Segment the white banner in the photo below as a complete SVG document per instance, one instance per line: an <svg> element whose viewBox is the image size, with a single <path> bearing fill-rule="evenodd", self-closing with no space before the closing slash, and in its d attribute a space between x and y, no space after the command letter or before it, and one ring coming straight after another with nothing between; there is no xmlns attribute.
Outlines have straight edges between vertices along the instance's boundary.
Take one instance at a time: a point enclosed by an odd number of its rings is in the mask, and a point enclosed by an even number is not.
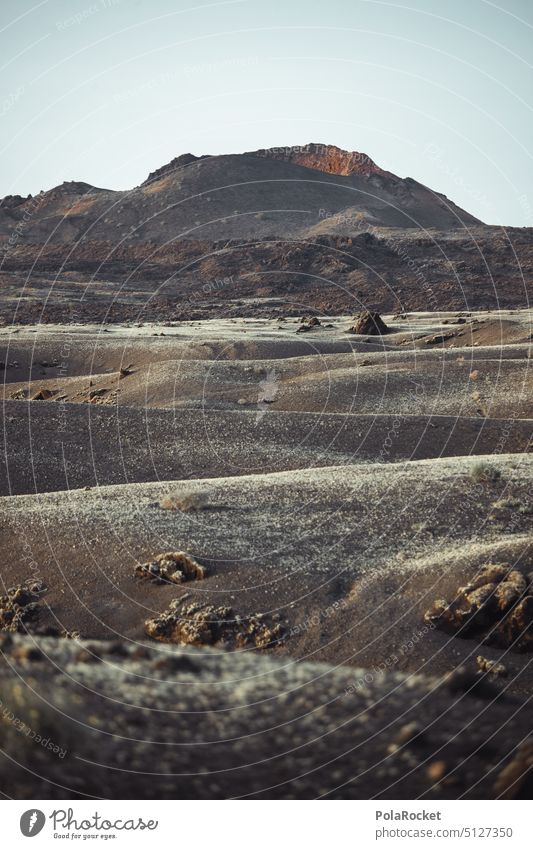
<svg viewBox="0 0 533 849"><path fill-rule="evenodd" d="M104 843L125 847L154 846L229 849L245 844L257 849L300 847L307 849L386 847L471 847L487 845L512 849L531 849L530 802L478 801L419 802L327 801L152 801L27 801L4 801L2 807L2 845L10 847L28 846L31 839L35 838L35 847L58 846L65 842L98 845Z"/></svg>

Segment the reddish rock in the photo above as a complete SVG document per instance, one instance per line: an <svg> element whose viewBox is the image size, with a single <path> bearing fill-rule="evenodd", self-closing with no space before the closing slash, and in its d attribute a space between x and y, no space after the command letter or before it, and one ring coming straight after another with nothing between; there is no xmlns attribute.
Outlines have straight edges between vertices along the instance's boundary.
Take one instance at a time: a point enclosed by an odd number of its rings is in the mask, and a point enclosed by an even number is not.
<svg viewBox="0 0 533 849"><path fill-rule="evenodd" d="M389 173L380 168L367 154L355 151L347 151L333 145L313 143L300 146L291 146L258 150L247 154L255 156L288 162L328 173L346 176L356 174L364 176L379 175L388 175Z"/></svg>

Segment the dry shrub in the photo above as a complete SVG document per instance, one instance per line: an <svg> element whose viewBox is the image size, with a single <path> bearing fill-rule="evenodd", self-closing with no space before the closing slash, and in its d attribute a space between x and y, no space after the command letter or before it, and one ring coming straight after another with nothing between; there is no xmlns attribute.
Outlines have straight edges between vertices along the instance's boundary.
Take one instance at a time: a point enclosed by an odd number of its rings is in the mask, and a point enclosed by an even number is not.
<svg viewBox="0 0 533 849"><path fill-rule="evenodd" d="M207 498L203 493L187 492L169 493L161 498L158 505L163 509L170 510L174 510L184 512L195 512L208 509L209 505Z"/></svg>

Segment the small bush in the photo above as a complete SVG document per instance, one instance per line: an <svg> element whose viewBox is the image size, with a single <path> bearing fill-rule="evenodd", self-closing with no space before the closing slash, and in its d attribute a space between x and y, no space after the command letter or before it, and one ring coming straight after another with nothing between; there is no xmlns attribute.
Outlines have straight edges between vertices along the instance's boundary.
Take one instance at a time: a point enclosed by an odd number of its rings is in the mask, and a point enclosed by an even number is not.
<svg viewBox="0 0 533 849"><path fill-rule="evenodd" d="M501 478L501 473L499 469L484 461L479 461L473 465L470 474L472 479L477 482L495 482Z"/></svg>
<svg viewBox="0 0 533 849"><path fill-rule="evenodd" d="M512 497L508 497L499 500L495 502L492 506L496 509L501 510L507 510L518 509L522 507L522 503L519 498Z"/></svg>

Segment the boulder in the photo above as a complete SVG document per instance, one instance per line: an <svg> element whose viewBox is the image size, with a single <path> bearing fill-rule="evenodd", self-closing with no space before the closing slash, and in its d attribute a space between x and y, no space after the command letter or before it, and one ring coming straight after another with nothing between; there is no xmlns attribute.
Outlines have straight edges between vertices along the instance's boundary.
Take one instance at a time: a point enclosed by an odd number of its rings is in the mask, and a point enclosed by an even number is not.
<svg viewBox="0 0 533 849"><path fill-rule="evenodd" d="M354 323L346 332L363 335L384 335L390 331L378 312L374 312L366 310L354 317Z"/></svg>

